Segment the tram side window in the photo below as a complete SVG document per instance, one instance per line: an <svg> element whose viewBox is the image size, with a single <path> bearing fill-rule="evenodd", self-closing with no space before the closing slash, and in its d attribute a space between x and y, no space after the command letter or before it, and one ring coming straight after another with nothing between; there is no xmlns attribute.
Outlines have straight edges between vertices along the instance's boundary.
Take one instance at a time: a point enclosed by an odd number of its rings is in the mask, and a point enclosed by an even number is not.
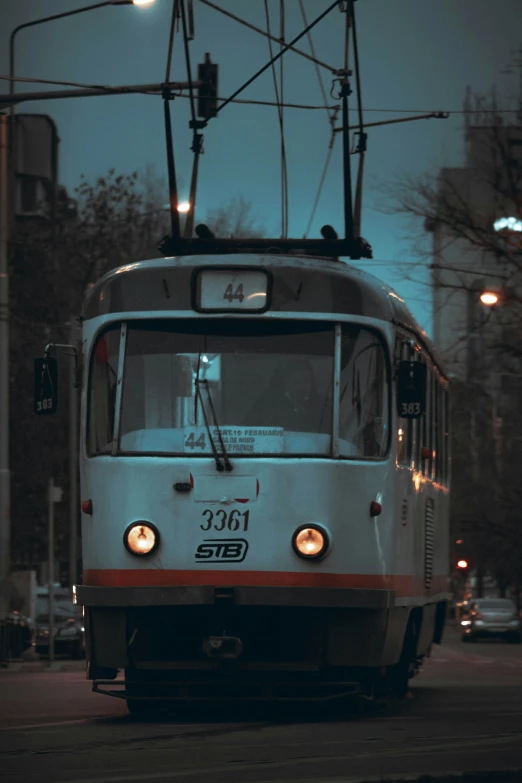
<svg viewBox="0 0 522 783"><path fill-rule="evenodd" d="M343 326L342 339L340 390L340 455L358 458L377 458L384 457L388 448L389 432L389 395L388 372L385 353L381 342L376 334L357 326Z"/></svg>
<svg viewBox="0 0 522 783"><path fill-rule="evenodd" d="M441 387L437 376L434 372L432 377L433 391L433 421L432 466L432 479L437 482L441 482L441 471L442 463L441 444L442 424L440 410Z"/></svg>
<svg viewBox="0 0 522 783"><path fill-rule="evenodd" d="M447 487L449 486L450 470L450 435L449 431L450 411L450 400L448 390L445 388L442 394L444 401L443 419L444 431L444 482Z"/></svg>
<svg viewBox="0 0 522 783"><path fill-rule="evenodd" d="M419 420L413 419L404 419L399 416L397 427L397 461L399 465L410 468L414 465L416 444L419 438L418 434L420 425ZM408 341L403 341L398 344L396 352L396 357L398 361L416 361L416 354L412 344Z"/></svg>
<svg viewBox="0 0 522 783"><path fill-rule="evenodd" d="M111 453L114 429L114 421L120 334L119 325L115 325L101 335L96 342L92 355L90 366L88 408L87 450L90 456Z"/></svg>

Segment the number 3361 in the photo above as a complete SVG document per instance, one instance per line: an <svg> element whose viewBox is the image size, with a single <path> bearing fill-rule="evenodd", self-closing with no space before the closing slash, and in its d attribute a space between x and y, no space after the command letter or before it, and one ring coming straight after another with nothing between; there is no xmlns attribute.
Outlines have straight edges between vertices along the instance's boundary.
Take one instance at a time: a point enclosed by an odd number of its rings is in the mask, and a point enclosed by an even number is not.
<svg viewBox="0 0 522 783"><path fill-rule="evenodd" d="M204 531L214 530L219 531L227 530L235 532L240 530L244 532L248 530L249 514L248 510L243 512L238 509L234 509L229 512L223 509L219 509L215 512L210 509L206 509L202 514L206 521L199 526Z"/></svg>

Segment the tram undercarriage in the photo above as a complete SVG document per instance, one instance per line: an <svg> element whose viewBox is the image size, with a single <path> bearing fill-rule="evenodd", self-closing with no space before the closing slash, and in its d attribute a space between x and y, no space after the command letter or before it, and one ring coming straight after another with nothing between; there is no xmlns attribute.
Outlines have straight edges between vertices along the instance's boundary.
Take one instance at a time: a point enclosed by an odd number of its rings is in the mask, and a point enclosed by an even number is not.
<svg viewBox="0 0 522 783"><path fill-rule="evenodd" d="M352 591L366 595L353 596L351 591L331 591L326 603L339 605L306 606L300 605L255 605L255 600L262 600L262 588L216 588L212 603L154 606L85 606L88 676L97 692L125 698L137 708L140 701L259 700L325 700L354 695L370 698L385 690L404 691L408 681L434 642L440 641L445 615L445 603L431 604L418 608L386 606L347 606L342 603L392 603L386 591ZM299 592L285 587L280 595L300 600ZM175 588L184 591L185 599L190 599L190 588ZM120 670L125 671L125 680L115 680ZM271 601L275 602L279 591L271 589Z"/></svg>

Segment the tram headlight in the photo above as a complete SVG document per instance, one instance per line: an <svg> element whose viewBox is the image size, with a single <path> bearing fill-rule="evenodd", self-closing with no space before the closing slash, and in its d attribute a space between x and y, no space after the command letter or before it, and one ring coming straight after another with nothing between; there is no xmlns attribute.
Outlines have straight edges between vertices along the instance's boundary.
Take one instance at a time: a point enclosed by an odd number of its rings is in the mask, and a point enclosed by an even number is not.
<svg viewBox="0 0 522 783"><path fill-rule="evenodd" d="M329 545L329 538L327 532L320 526L313 524L301 525L294 533L292 539L292 545L294 550L298 556L304 559L320 559L326 552Z"/></svg>
<svg viewBox="0 0 522 783"><path fill-rule="evenodd" d="M133 555L142 556L150 555L157 547L159 543L159 533L156 527L149 522L135 522L128 527L124 534L124 544L127 550Z"/></svg>

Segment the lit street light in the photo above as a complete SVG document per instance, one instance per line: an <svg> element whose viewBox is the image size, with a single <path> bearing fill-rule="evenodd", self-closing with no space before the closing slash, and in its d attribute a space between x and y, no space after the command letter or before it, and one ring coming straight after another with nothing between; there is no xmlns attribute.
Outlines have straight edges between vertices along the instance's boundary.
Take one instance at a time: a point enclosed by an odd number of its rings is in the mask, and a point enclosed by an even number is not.
<svg viewBox="0 0 522 783"><path fill-rule="evenodd" d="M479 298L482 303L487 306L492 306L498 303L499 299L499 295L493 291L488 291L486 290L481 293Z"/></svg>

